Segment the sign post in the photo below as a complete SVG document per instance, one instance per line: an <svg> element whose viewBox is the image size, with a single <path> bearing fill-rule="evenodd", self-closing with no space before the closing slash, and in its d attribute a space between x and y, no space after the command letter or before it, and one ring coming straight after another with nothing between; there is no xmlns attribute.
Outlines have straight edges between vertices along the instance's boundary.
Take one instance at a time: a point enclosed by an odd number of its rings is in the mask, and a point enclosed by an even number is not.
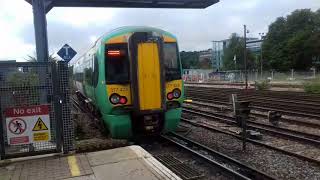
<svg viewBox="0 0 320 180"><path fill-rule="evenodd" d="M65 44L58 52L57 54L65 61L68 62L78 53L67 44Z"/></svg>
<svg viewBox="0 0 320 180"><path fill-rule="evenodd" d="M49 105L36 105L38 106L18 107L9 108L5 110L8 144L11 145L30 144L36 142L46 142L51 140L50 130Z"/></svg>

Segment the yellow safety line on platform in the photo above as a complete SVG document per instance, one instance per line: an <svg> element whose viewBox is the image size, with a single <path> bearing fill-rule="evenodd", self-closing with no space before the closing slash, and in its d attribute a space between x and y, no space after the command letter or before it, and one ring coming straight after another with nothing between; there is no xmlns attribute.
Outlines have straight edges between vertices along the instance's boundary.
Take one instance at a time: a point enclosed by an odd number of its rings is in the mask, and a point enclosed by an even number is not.
<svg viewBox="0 0 320 180"><path fill-rule="evenodd" d="M80 176L80 170L78 165L77 162L76 156L72 155L74 156L68 156L68 161L70 172L72 176Z"/></svg>

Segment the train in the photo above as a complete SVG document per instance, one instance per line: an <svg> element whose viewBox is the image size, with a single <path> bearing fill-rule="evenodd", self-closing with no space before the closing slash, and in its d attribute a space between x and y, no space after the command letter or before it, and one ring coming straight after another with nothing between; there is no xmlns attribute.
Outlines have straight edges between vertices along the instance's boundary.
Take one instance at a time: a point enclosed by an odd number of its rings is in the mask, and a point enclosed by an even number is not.
<svg viewBox="0 0 320 180"><path fill-rule="evenodd" d="M88 51L78 58L69 62L72 72L72 82L77 98L93 113L97 114L101 117L102 121L112 138L119 139L127 139L139 136L156 136L160 134L175 131L180 121L182 110L182 104L184 100L184 87L182 79L182 69L177 38L172 34L168 32L157 28L141 26L131 26L129 27L122 27L111 31L101 36Z"/></svg>

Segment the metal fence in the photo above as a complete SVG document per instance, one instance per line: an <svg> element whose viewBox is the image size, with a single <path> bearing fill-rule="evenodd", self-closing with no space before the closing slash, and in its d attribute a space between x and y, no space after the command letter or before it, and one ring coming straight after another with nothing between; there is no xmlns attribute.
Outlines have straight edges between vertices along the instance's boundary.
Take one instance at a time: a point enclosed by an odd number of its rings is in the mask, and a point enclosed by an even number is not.
<svg viewBox="0 0 320 180"><path fill-rule="evenodd" d="M312 69L309 71L296 71L292 69L292 70L284 72L272 71L266 71L262 73L256 70L248 70L248 81L251 82L266 80L269 80L273 82L286 83L301 83L318 78L320 78L320 74L316 70ZM244 71L239 70L235 71L225 71L215 72L211 70L192 69L188 69L183 71L183 77L186 82L221 82L230 83L245 82L245 75Z"/></svg>
<svg viewBox="0 0 320 180"><path fill-rule="evenodd" d="M66 62L9 62L7 63L0 63L0 121L0 151L1 159L20 156L24 156L42 154L52 152L61 152L62 148L66 152L73 150L74 142L74 134L72 121L70 115L70 110L68 78L68 68Z"/></svg>

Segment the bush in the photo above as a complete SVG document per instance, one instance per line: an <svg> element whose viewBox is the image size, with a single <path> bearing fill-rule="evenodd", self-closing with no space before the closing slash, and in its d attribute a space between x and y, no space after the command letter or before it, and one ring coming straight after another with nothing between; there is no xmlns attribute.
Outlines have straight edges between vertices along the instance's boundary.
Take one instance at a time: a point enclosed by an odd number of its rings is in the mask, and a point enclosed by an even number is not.
<svg viewBox="0 0 320 180"><path fill-rule="evenodd" d="M255 81L255 88L258 90L266 90L270 88L270 81L269 80L266 80L262 81Z"/></svg>
<svg viewBox="0 0 320 180"><path fill-rule="evenodd" d="M316 79L318 80L314 80L303 84L303 85L305 92L310 93L320 94L320 79Z"/></svg>

